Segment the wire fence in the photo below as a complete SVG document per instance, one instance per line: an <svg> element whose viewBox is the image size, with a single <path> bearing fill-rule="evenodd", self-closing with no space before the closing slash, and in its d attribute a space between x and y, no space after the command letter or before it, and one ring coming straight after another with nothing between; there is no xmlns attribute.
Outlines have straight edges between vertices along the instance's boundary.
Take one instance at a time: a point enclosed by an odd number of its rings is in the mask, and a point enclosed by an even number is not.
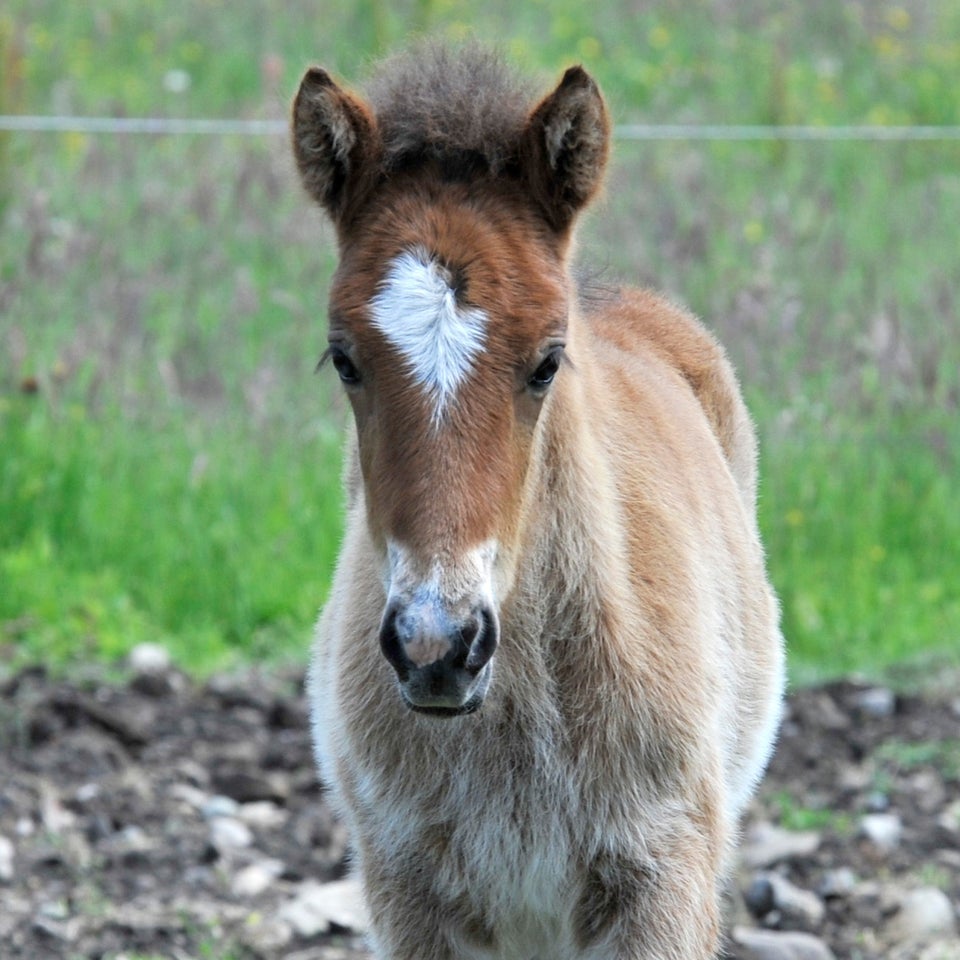
<svg viewBox="0 0 960 960"><path fill-rule="evenodd" d="M736 125L714 124L622 124L614 127L614 138L624 141L719 141L902 142L960 141L960 125L895 126L873 125ZM2 115L0 119L0 131L31 133L115 134L124 135L145 134L175 136L185 135L240 136L260 137L286 135L289 129L287 120L276 119L210 119L139 117L91 117L39 115Z"/></svg>

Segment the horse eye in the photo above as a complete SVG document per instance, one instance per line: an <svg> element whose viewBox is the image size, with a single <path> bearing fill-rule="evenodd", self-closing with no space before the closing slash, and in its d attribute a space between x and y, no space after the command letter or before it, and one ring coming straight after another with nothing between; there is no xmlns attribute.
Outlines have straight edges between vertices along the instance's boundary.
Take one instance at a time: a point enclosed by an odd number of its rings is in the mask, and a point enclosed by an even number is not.
<svg viewBox="0 0 960 960"><path fill-rule="evenodd" d="M359 371L353 362L345 352L341 348L332 347L329 352L330 359L342 382L347 385L354 385L359 384L361 379Z"/></svg>
<svg viewBox="0 0 960 960"><path fill-rule="evenodd" d="M558 347L551 350L528 379L528 386L535 391L544 391L552 382L560 366L562 355L562 347Z"/></svg>

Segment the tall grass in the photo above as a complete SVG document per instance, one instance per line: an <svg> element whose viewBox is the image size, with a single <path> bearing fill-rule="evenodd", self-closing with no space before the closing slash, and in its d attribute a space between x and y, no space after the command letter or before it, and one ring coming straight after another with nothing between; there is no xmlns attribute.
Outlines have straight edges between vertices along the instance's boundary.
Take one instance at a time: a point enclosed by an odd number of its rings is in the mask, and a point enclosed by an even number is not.
<svg viewBox="0 0 960 960"><path fill-rule="evenodd" d="M335 261L331 234L303 200L282 142L191 138L97 138L74 135L12 137L3 158L7 204L0 233L0 641L12 659L118 657L139 639L161 640L187 665L204 670L232 658L303 657L311 620L327 588L340 531L339 435L345 412L329 378L312 372L323 346L327 282ZM947 144L617 144L607 193L581 233L582 259L614 277L653 284L688 304L718 332L740 371L763 440L761 518L796 679L879 668L923 654L960 651L960 515L954 503L960 466L960 262L960 148ZM498 42L520 65L549 81L570 61L583 59L602 81L618 121L959 123L960 18L951 0L902 3L664 3L639 11L625 0L593 4L496 1L480 10L459 0L322 6L299 0L272 14L249 2L73 4L15 0L0 17L6 84L21 111L243 116L281 114L303 65L319 60L352 77L414 29L456 38L470 31Z"/></svg>

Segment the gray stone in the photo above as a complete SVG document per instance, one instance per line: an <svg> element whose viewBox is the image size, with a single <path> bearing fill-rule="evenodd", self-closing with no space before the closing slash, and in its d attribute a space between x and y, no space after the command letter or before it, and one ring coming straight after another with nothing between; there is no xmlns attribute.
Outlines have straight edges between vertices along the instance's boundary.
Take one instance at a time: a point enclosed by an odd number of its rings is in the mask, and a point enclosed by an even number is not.
<svg viewBox="0 0 960 960"><path fill-rule="evenodd" d="M245 867L236 874L231 884L232 892L238 896L251 898L258 896L268 889L283 873L285 866L282 861L274 859L262 859L254 862Z"/></svg>
<svg viewBox="0 0 960 960"><path fill-rule="evenodd" d="M939 826L950 833L960 833L960 799L948 805L941 813L937 821Z"/></svg>
<svg viewBox="0 0 960 960"><path fill-rule="evenodd" d="M308 938L327 932L334 926L340 929L360 933L365 932L369 924L359 884L353 878L326 884L307 882L301 885L295 897L280 908L278 918L291 926L298 936Z"/></svg>
<svg viewBox="0 0 960 960"><path fill-rule="evenodd" d="M894 813L877 813L866 815L861 819L859 827L860 835L864 837L879 850L888 852L897 848L902 838L903 826L900 816Z"/></svg>
<svg viewBox="0 0 960 960"><path fill-rule="evenodd" d="M924 887L905 892L900 901L899 909L888 921L885 930L888 939L895 943L925 939L936 935L953 934L956 926L954 910L950 900L942 890L934 887Z"/></svg>
<svg viewBox="0 0 960 960"><path fill-rule="evenodd" d="M233 798L218 794L208 798L202 805L200 809L203 817L208 820L213 820L223 817L235 817L239 809L239 804Z"/></svg>
<svg viewBox="0 0 960 960"><path fill-rule="evenodd" d="M763 873L756 875L745 894L746 904L755 917L761 918L776 910L778 917L777 926L785 930L814 930L822 923L825 912L824 904L816 894L803 889L776 873Z"/></svg>
<svg viewBox="0 0 960 960"><path fill-rule="evenodd" d="M256 801L240 805L237 814L238 818L251 827L256 829L269 830L278 829L284 825L289 817L289 813L278 805L270 801Z"/></svg>
<svg viewBox="0 0 960 960"><path fill-rule="evenodd" d="M210 824L210 841L215 850L221 854L234 850L250 847L253 842L253 835L248 826L235 818L229 817L215 817Z"/></svg>
<svg viewBox="0 0 960 960"><path fill-rule="evenodd" d="M840 867L825 872L817 887L817 893L824 898L843 898L849 896L854 890L858 881L853 870L847 867Z"/></svg>
<svg viewBox="0 0 960 960"><path fill-rule="evenodd" d="M922 944L914 943L901 944L892 948L885 956L885 960L960 960L960 939L952 937L949 938L938 938Z"/></svg>
<svg viewBox="0 0 960 960"><path fill-rule="evenodd" d="M734 927L731 939L738 948L737 956L742 960L834 960L834 955L822 940L808 933L760 930L742 927Z"/></svg>
<svg viewBox="0 0 960 960"><path fill-rule="evenodd" d="M15 849L13 843L7 837L0 835L0 883L9 883L13 881L15 875L14 862Z"/></svg>
<svg viewBox="0 0 960 960"><path fill-rule="evenodd" d="M256 954L269 956L280 955L287 959L291 956L285 949L293 939L293 930L289 924L279 919L274 917L257 914L248 920L244 925L241 936L244 944L253 949Z"/></svg>
<svg viewBox="0 0 960 960"><path fill-rule="evenodd" d="M134 673L154 676L165 673L171 668L171 658L167 649L159 644L144 642L133 647L128 656L128 663L130 668Z"/></svg>
<svg viewBox="0 0 960 960"><path fill-rule="evenodd" d="M742 858L745 865L752 869L764 868L795 857L809 857L820 847L821 835L816 831L789 831L763 821L749 831L742 847Z"/></svg>
<svg viewBox="0 0 960 960"><path fill-rule="evenodd" d="M862 715L874 719L882 719L892 716L896 707L896 695L891 689L876 687L863 690L856 695L854 703Z"/></svg>

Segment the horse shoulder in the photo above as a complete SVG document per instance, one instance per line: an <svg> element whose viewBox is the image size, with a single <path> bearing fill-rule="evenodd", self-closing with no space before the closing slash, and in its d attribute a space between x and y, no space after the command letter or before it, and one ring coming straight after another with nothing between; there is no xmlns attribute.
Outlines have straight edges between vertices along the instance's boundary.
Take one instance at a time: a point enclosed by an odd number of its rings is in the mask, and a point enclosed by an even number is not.
<svg viewBox="0 0 960 960"><path fill-rule="evenodd" d="M742 499L750 515L755 507L757 478L757 443L753 425L743 400L735 373L720 342L693 315L652 291L625 287L614 300L603 304L589 316L594 333L627 354L645 354L666 364L683 378L693 392L732 472Z"/></svg>

